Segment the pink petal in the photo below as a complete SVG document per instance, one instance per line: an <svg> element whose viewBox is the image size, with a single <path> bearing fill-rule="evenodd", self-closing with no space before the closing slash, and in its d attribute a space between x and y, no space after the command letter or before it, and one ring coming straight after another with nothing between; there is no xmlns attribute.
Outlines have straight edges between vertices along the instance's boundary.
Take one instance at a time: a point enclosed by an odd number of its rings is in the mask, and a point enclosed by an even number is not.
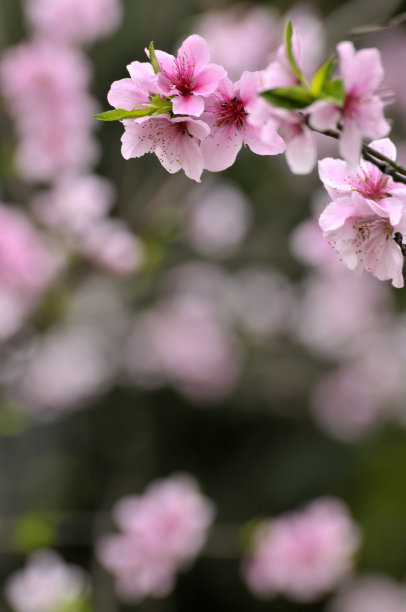
<svg viewBox="0 0 406 612"><path fill-rule="evenodd" d="M357 120L362 130L362 133L369 138L380 138L385 136L390 132L391 128L389 123L383 116L384 104L380 98L373 98L359 104L356 115Z"/></svg>
<svg viewBox="0 0 406 612"><path fill-rule="evenodd" d="M370 147L384 155L392 160L396 160L397 152L396 147L392 141L388 138L383 138L385 139L376 140L368 144Z"/></svg>
<svg viewBox="0 0 406 612"><path fill-rule="evenodd" d="M350 198L339 198L341 199L329 203L319 217L319 225L324 232L335 230L343 226L348 217L354 214L354 207Z"/></svg>
<svg viewBox="0 0 406 612"><path fill-rule="evenodd" d="M255 153L261 155L274 155L283 153L287 149L284 141L275 130L270 130L268 125L268 130L261 131L261 129L248 124L247 124L245 128L243 139L245 144Z"/></svg>
<svg viewBox="0 0 406 612"><path fill-rule="evenodd" d="M154 140L162 125L161 121L154 118L147 118L146 120L139 123L131 120L125 122L125 130L121 139L122 143L122 154L125 159L135 158L140 157L149 152L153 152L155 147Z"/></svg>
<svg viewBox="0 0 406 612"><path fill-rule="evenodd" d="M235 89L240 92L240 97L244 104L244 106L248 106L253 100L257 98L257 92L263 88L263 80L261 72L254 72L244 71L239 81L235 82Z"/></svg>
<svg viewBox="0 0 406 612"><path fill-rule="evenodd" d="M358 123L349 118L344 118L343 132L341 134L339 143L340 153L347 163L350 169L355 169L359 163L361 152L362 139L361 130Z"/></svg>
<svg viewBox="0 0 406 612"><path fill-rule="evenodd" d="M201 149L203 156L204 164L204 168L211 171L220 171L232 166L242 145L242 138L240 133L235 128L223 127L213 129L211 133L201 144Z"/></svg>
<svg viewBox="0 0 406 612"><path fill-rule="evenodd" d="M109 104L116 108L121 108L127 110L132 110L137 105L144 103L149 103L149 101L147 93L141 90L133 79L127 78L113 82L107 97Z"/></svg>
<svg viewBox="0 0 406 612"><path fill-rule="evenodd" d="M188 119L186 121L189 134L203 141L210 133L210 128L205 121ZM171 121L176 121L176 118Z"/></svg>
<svg viewBox="0 0 406 612"><path fill-rule="evenodd" d="M351 192L353 188L352 181L354 176L349 172L347 164L342 159L324 158L318 162L319 176L330 196L334 199L339 195L344 195L345 192Z"/></svg>
<svg viewBox="0 0 406 612"><path fill-rule="evenodd" d="M309 129L304 128L299 134L295 136L287 142L286 151L286 159L290 169L295 174L308 174L313 168L316 162L317 154L314 136Z"/></svg>
<svg viewBox="0 0 406 612"><path fill-rule="evenodd" d="M128 65L127 64L127 69L132 79L134 79L139 87L146 90L146 94L153 86L155 89L157 79L152 66L149 62L144 62L134 61Z"/></svg>
<svg viewBox="0 0 406 612"><path fill-rule="evenodd" d="M371 267L373 275L380 280L392 280L392 285L397 288L402 288L404 285L404 281L402 273L404 261L404 258L400 249L393 239L389 238L384 244L383 249L378 259L375 258Z"/></svg>
<svg viewBox="0 0 406 612"><path fill-rule="evenodd" d="M188 37L181 46L178 52L178 57L186 56L190 62L192 62L195 68L195 73L200 72L204 66L205 66L209 63L210 57L208 45L206 41L200 36L195 34Z"/></svg>
<svg viewBox="0 0 406 612"><path fill-rule="evenodd" d="M341 76L343 80L346 92L350 92L357 81L357 74L353 67L356 65L355 54L355 49L353 44L347 40L337 45L337 52L339 60L339 67Z"/></svg>
<svg viewBox="0 0 406 612"><path fill-rule="evenodd" d="M174 71L176 58L172 55L160 50L155 50L156 57L161 70L170 74ZM150 51L146 50L147 54L149 58L149 52Z"/></svg>
<svg viewBox="0 0 406 612"><path fill-rule="evenodd" d="M196 84L193 91L197 94L206 95L212 93L217 89L219 82L222 78L226 76L226 71L222 66L214 64L210 64L201 70L196 77Z"/></svg>
<svg viewBox="0 0 406 612"><path fill-rule="evenodd" d="M381 208L381 212L379 213L382 217L384 212L388 216L391 224L394 227L398 225L402 217L404 209L403 203L399 200L393 197L385 198L379 201L380 202L375 204Z"/></svg>
<svg viewBox="0 0 406 612"><path fill-rule="evenodd" d="M188 138L183 138L183 145L182 166L186 175L191 179L200 182L200 178L203 171L203 158L201 150L194 139Z"/></svg>
<svg viewBox="0 0 406 612"><path fill-rule="evenodd" d="M204 101L202 97L193 95L187 96L179 96L181 95L173 97L173 113L177 115L188 115L199 116L203 113L204 107Z"/></svg>
<svg viewBox="0 0 406 612"><path fill-rule="evenodd" d="M329 102L323 101L319 101L310 106L308 110L310 113L310 124L314 129L322 131L335 128L340 117L340 112L337 106Z"/></svg>
<svg viewBox="0 0 406 612"><path fill-rule="evenodd" d="M354 61L353 72L356 77L356 81L354 85L354 88L358 96L365 96L373 93L380 84L383 78L384 74L379 51L375 48L371 48L369 49L362 49L355 54Z"/></svg>
<svg viewBox="0 0 406 612"><path fill-rule="evenodd" d="M173 87L171 82L170 79L161 72L158 75L157 81L160 92L166 96L171 95Z"/></svg>

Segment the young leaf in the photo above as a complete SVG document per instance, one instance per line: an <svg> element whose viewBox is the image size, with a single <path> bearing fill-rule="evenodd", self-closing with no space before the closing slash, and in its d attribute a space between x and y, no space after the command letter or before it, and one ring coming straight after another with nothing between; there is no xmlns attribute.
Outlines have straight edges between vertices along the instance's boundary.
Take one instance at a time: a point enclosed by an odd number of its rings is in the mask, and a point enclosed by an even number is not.
<svg viewBox="0 0 406 612"><path fill-rule="evenodd" d="M316 72L313 77L310 88L312 93L317 97L321 94L325 86L330 80L334 70L336 63L334 56L332 56L326 60Z"/></svg>
<svg viewBox="0 0 406 612"><path fill-rule="evenodd" d="M293 86L288 88L277 88L265 91L260 94L263 97L271 104L274 106L291 110L303 109L313 103L316 99L310 91L300 86Z"/></svg>
<svg viewBox="0 0 406 612"><path fill-rule="evenodd" d="M157 74L160 72L160 68L155 52L153 41L151 41L149 47L149 58L155 74Z"/></svg>
<svg viewBox="0 0 406 612"><path fill-rule="evenodd" d="M287 57L291 68L295 75L299 80L302 84L307 85L306 81L294 57L293 50L292 42L293 30L292 25L289 20L285 28L284 37L285 49Z"/></svg>
<svg viewBox="0 0 406 612"><path fill-rule="evenodd" d="M93 116L93 118L103 121L117 121L121 120L146 116L153 114L154 108L150 107L143 109L137 109L130 111L123 109L115 109L103 112L99 114Z"/></svg>
<svg viewBox="0 0 406 612"><path fill-rule="evenodd" d="M321 94L323 98L327 99L335 104L340 107L344 106L345 96L345 92L343 82L341 79L336 79L326 83Z"/></svg>

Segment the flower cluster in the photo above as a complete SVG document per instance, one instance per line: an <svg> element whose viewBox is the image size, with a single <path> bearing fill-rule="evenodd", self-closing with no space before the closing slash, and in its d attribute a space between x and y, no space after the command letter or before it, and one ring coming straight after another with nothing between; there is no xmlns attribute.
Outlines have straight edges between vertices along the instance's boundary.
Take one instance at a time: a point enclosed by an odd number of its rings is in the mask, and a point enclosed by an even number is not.
<svg viewBox="0 0 406 612"><path fill-rule="evenodd" d="M244 575L250 589L258 596L269 597L282 593L294 600L306 602L314 600L327 593L337 585L348 573L352 567L352 556L359 546L360 538L359 531L349 515L344 503L332 498L323 498L315 501L301 511L288 513L277 518L260 523L255 530L251 555L244 568Z"/></svg>
<svg viewBox="0 0 406 612"><path fill-rule="evenodd" d="M214 508L211 502L201 495L194 479L186 475L175 475L165 480L157 481L149 485L144 495L127 497L120 500L114 508L115 519L122 531L122 534L106 536L100 541L98 555L101 561L116 577L117 592L126 600L137 601L148 595L160 597L167 595L173 588L177 572L192 562L204 544L207 530L214 518Z"/></svg>
<svg viewBox="0 0 406 612"><path fill-rule="evenodd" d="M155 153L161 163L168 172L173 173L183 169L188 177L199 182L203 170L220 171L232 165L243 144L259 155L273 155L284 152L284 142L275 129L267 132L267 142L263 137L261 127L252 121L252 111L258 100L258 93L263 87L260 73L245 72L235 84L226 75L226 71L222 66L210 63L209 49L205 40L197 35L192 35L183 42L176 57L152 48L148 52L152 63L135 61L127 67L131 77L114 82L107 98L111 105L123 112L112 111L98 115L99 119L124 119L125 131L122 140L122 154L125 159L140 157L148 152Z"/></svg>
<svg viewBox="0 0 406 612"><path fill-rule="evenodd" d="M361 160L360 166L353 171L343 160L327 158L320 161L319 166L320 177L332 200L320 216L319 223L329 241L349 268L360 273L365 269L371 271L374 276L381 280L391 279L394 287L403 287L404 283L402 274L403 258L401 242L403 234L406 230L406 185L395 181L389 176L383 173L371 162ZM396 148L388 138L371 143L371 148L392 160L396 160Z"/></svg>

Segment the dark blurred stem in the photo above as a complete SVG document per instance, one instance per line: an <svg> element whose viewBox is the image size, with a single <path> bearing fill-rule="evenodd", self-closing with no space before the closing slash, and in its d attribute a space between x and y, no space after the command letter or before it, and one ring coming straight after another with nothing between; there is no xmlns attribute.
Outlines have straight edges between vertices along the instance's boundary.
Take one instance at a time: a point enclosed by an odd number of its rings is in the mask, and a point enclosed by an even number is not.
<svg viewBox="0 0 406 612"><path fill-rule="evenodd" d="M395 161L382 154L364 143L362 146L362 158L373 164L383 173L391 177L396 181L406 184L406 169ZM327 130L323 131L313 128L310 124L307 116L305 120L307 126L313 131L338 140L340 137L340 132L335 130Z"/></svg>

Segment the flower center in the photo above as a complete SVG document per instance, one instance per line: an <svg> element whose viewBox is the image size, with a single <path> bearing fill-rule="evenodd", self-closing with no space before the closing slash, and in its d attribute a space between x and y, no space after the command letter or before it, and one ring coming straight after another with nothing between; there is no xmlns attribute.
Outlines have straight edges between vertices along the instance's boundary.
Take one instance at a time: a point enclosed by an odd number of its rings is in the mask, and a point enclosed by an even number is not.
<svg viewBox="0 0 406 612"><path fill-rule="evenodd" d="M190 95L193 91L196 85L196 81L194 77L195 67L194 62L190 61L187 56L181 56L175 60L173 71L169 73L162 69L161 70L164 75L171 83L173 87L177 89L178 93L185 96Z"/></svg>
<svg viewBox="0 0 406 612"><path fill-rule="evenodd" d="M356 178L360 179L356 189L363 197L377 201L387 197L391 197L389 190L390 184L393 180L388 176L382 174L374 165L367 162L367 169L362 169Z"/></svg>
<svg viewBox="0 0 406 612"><path fill-rule="evenodd" d="M246 118L248 114L245 109L243 102L236 96L231 99L223 98L216 107L215 111L216 115L216 124L220 127L227 125L234 125L239 130L243 128L246 122Z"/></svg>

